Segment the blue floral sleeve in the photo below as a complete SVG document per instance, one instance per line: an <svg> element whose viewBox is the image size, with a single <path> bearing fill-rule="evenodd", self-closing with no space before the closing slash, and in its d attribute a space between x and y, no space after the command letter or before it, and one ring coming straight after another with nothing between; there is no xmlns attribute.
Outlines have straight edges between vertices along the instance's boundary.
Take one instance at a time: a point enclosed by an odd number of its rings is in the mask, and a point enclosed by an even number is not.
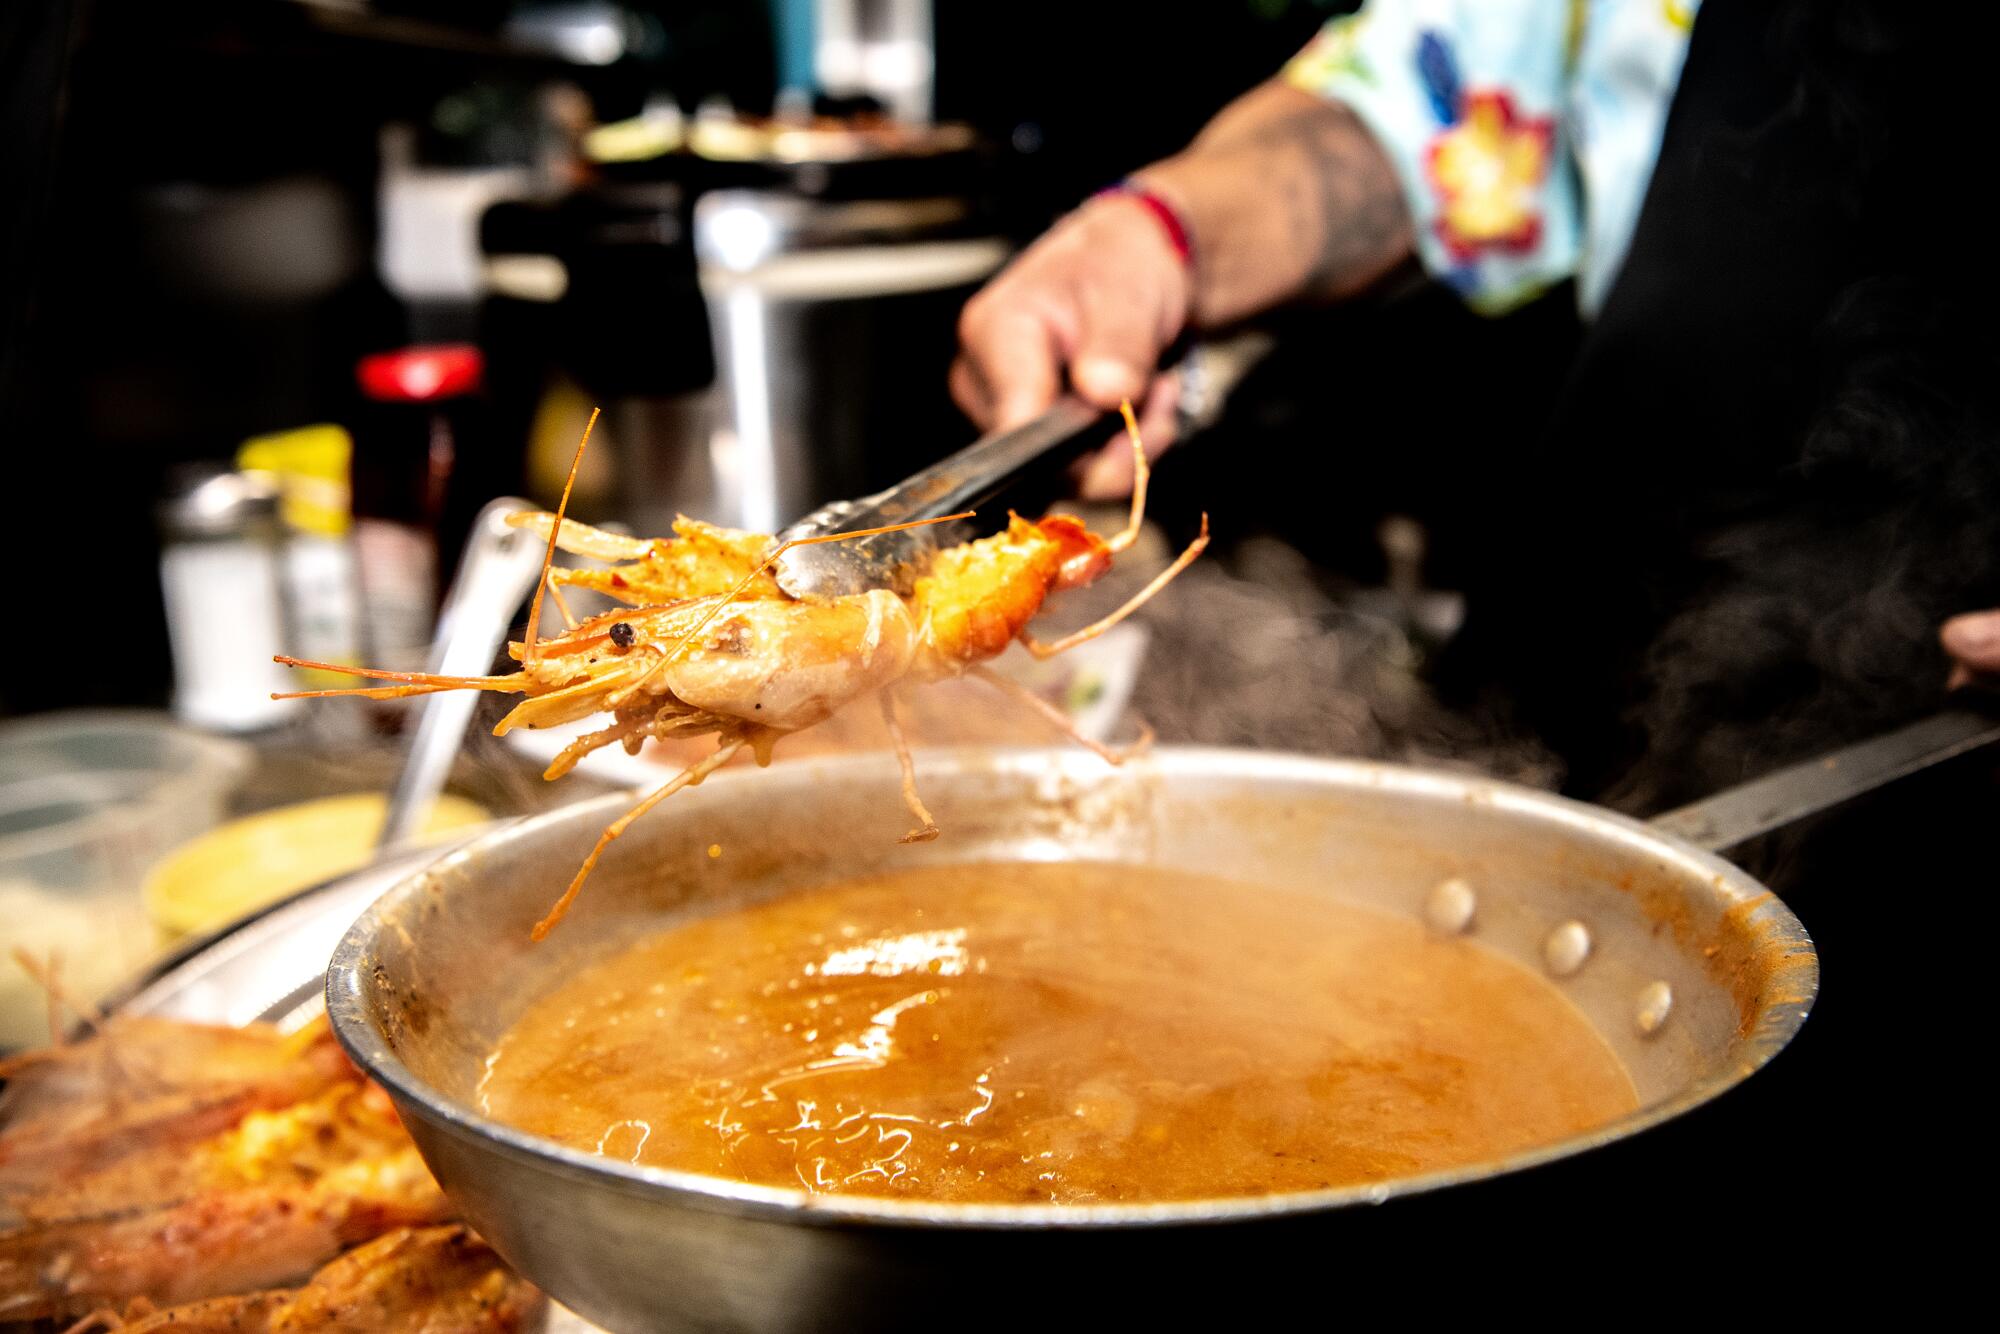
<svg viewBox="0 0 2000 1334"><path fill-rule="evenodd" d="M1425 268L1482 312L1512 309L1557 282L1576 276L1585 313L1593 312L1620 260L1658 147L1660 129L1680 68L1695 0L1373 0L1359 14L1330 22L1285 70L1289 82L1351 106L1392 157L1405 187Z"/></svg>

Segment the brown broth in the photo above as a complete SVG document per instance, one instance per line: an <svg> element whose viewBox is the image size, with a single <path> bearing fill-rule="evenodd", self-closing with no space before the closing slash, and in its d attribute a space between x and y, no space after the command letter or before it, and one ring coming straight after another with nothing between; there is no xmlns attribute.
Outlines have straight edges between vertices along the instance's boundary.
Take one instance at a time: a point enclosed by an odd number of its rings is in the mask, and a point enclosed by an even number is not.
<svg viewBox="0 0 2000 1334"><path fill-rule="evenodd" d="M947 1201L1092 1203L1242 1196L1377 1181L1489 1158L1607 1122L1637 1105L1628 1074L1587 1021L1541 977L1465 940L1435 938L1414 922L1337 901L1169 871L1097 864L1006 864L925 868L859 880L679 925L588 968L531 1006L497 1046L480 1087L481 1106L493 1117L572 1146L630 1161L776 1186Z"/></svg>

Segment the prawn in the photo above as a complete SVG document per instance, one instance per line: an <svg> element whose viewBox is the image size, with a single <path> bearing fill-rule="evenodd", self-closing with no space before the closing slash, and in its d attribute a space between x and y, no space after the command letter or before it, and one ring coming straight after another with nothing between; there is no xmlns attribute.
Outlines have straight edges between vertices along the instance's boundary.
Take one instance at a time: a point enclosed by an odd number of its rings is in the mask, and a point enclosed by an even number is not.
<svg viewBox="0 0 2000 1334"><path fill-rule="evenodd" d="M279 698L339 696L390 698L450 690L494 691L526 696L493 729L549 727L607 713L611 721L567 746L546 769L545 778L558 779L591 751L616 743L635 754L643 742L713 734L718 748L669 780L608 826L532 937L540 941L565 915L604 851L635 821L681 788L698 784L748 745L762 766L776 742L869 695L878 695L901 768L903 800L918 823L902 841L928 841L940 832L917 792L913 760L897 712L895 690L968 675L986 682L1115 765L1151 743L1150 729L1123 752L1081 736L1061 712L983 665L1018 641L1037 658L1049 658L1100 635L1138 610L1199 556L1209 540L1206 514L1195 540L1141 590L1105 617L1051 642L1036 638L1027 627L1051 595L1096 582L1139 537L1144 520L1149 470L1130 403L1121 407L1136 468L1128 523L1113 537L1099 537L1074 517L1055 513L1032 521L1013 513L1002 532L938 550L907 596L883 588L823 599L794 599L770 572L783 552L803 543L846 540L920 525L900 524L786 542L680 518L673 538L648 540L611 534L565 518L569 493L591 431L587 425L556 512L516 515L509 521L545 536L548 547L523 641L508 648L519 670L487 676L452 676L340 666L280 656L277 661L395 683L381 686L290 692ZM579 621L570 614L563 586L597 591L624 606ZM536 638L544 590L552 596L568 628L557 637ZM613 563L603 570L553 570L556 549Z"/></svg>
<svg viewBox="0 0 2000 1334"><path fill-rule="evenodd" d="M466 1227L456 1224L389 1232L328 1262L303 1287L210 1298L161 1310L141 1298L121 1316L107 1309L92 1313L64 1334L297 1334L312 1331L365 1329L423 1331L427 1334L498 1334L532 1327L546 1306L545 1300Z"/></svg>
<svg viewBox="0 0 2000 1334"><path fill-rule="evenodd" d="M93 1037L0 1061L0 1079L8 1080L0 1102L0 1227L6 1224L10 1202L138 1154L176 1155L240 1123L247 1115L289 1107L358 1077L322 1019L289 1035L267 1025L225 1027L122 1015L102 1023Z"/></svg>
<svg viewBox="0 0 2000 1334"><path fill-rule="evenodd" d="M345 1248L394 1228L442 1222L451 1212L383 1092L365 1081L340 1052L323 1019L291 1035L261 1024L235 1029L114 1015L84 1039L8 1063L9 1083L0 1101L0 1323L76 1316L131 1300L186 1302L301 1279Z"/></svg>

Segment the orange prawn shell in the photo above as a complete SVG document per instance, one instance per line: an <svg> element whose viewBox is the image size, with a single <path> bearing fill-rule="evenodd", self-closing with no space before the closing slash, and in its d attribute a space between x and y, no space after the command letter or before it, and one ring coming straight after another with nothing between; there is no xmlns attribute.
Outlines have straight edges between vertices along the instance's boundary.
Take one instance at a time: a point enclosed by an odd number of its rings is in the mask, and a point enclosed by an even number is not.
<svg viewBox="0 0 2000 1334"><path fill-rule="evenodd" d="M611 570L573 569L561 572L558 581L566 585L594 590L632 606L648 606L734 592L738 600L781 599L786 595L763 564L771 539L762 534L729 529L681 516L674 523L675 538L652 540L641 558Z"/></svg>
<svg viewBox="0 0 2000 1334"><path fill-rule="evenodd" d="M1058 547L1060 562L1054 588L1061 589L1082 587L1094 582L1111 568L1113 553L1109 545L1086 527L1081 520L1069 515L1050 514L1034 525L1044 538Z"/></svg>
<svg viewBox="0 0 2000 1334"><path fill-rule="evenodd" d="M1051 590L1089 584L1111 566L1110 549L1077 519L1059 514L1032 522L1012 513L1005 531L938 552L929 571L917 580L910 597L927 649L918 671L929 679L957 675L975 663L999 656L1038 612Z"/></svg>

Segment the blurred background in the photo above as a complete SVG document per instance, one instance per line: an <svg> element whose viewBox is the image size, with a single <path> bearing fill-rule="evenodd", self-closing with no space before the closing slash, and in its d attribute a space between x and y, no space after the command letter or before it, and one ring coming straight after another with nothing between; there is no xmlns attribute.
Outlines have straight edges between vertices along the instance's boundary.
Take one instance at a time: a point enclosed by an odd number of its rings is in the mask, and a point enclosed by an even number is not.
<svg viewBox="0 0 2000 1334"><path fill-rule="evenodd" d="M436 589L478 504L507 491L549 501L588 404L605 405L607 430L580 485L578 513L658 531L675 511L767 529L820 502L890 478L970 438L943 389L951 325L961 299L1018 244L1094 189L1179 146L1225 101L1275 70L1339 4L1333 0L1219 0L1192 13L1142 2L933 6L913 0L697 0L514 4L440 0L51 0L0 16L8 117L0 418L23 522L60 541L28 548L61 561L68 606L115 606L116 645L65 653L61 671L21 654L0 657L0 709L13 713L84 704L167 704L174 684L158 569L164 505L264 436L296 454L300 428L336 426L352 448L352 517L422 528L440 554ZM1324 524L1324 515L1277 513L1267 491L1249 514L1190 492L1180 509L1207 507L1230 527ZM419 359L361 377L365 357L444 344L450 372ZM1423 337L1479 337L1480 326L1438 302ZM1368 553L1375 543L1365 523L1341 534ZM363 532L361 562L393 545ZM816 262L773 267L781 252Z"/></svg>
<svg viewBox="0 0 2000 1334"><path fill-rule="evenodd" d="M1332 0L934 5L921 0L51 0L1 11L0 409L17 556L12 651L1 654L0 920L36 922L33 946L99 956L113 974L156 941L134 907L129 950L106 949L101 903L69 933L53 882L148 888L155 925L193 931L365 857L410 738L406 704L273 702L271 691L345 682L271 666L270 654L418 668L480 508L501 495L553 506L589 409L604 408L571 513L642 534L664 533L676 513L768 532L823 502L881 487L973 437L945 390L958 307L1018 247L1091 192L1181 145L1225 102L1271 74L1344 4ZM1577 328L1566 289L1501 322L1472 317L1440 289L1369 308L1300 315L1218 424L1163 463L1141 582L1212 513L1216 552L1103 654L1034 685L1105 736L1144 712L1167 739L1379 754L1423 750L1546 781L1539 757L1425 711L1409 668L1456 621L1454 570L1487 540L1476 484L1543 415ZM477 725L448 779L459 823L645 779L615 768L544 788L536 754L506 754ZM163 854L228 816L332 797L353 800L221 844L161 888ZM948 701L915 721L921 740L1044 740L1017 720L953 732ZM1422 476L1401 472L1413 431L1435 444ZM1317 484L1321 458L1339 448L1341 485ZM1149 632L1188 650L1146 664ZM1431 368L1449 360L1456 392L1436 394ZM216 867L245 868L250 883L218 888ZM835 731L821 746L880 742Z"/></svg>

